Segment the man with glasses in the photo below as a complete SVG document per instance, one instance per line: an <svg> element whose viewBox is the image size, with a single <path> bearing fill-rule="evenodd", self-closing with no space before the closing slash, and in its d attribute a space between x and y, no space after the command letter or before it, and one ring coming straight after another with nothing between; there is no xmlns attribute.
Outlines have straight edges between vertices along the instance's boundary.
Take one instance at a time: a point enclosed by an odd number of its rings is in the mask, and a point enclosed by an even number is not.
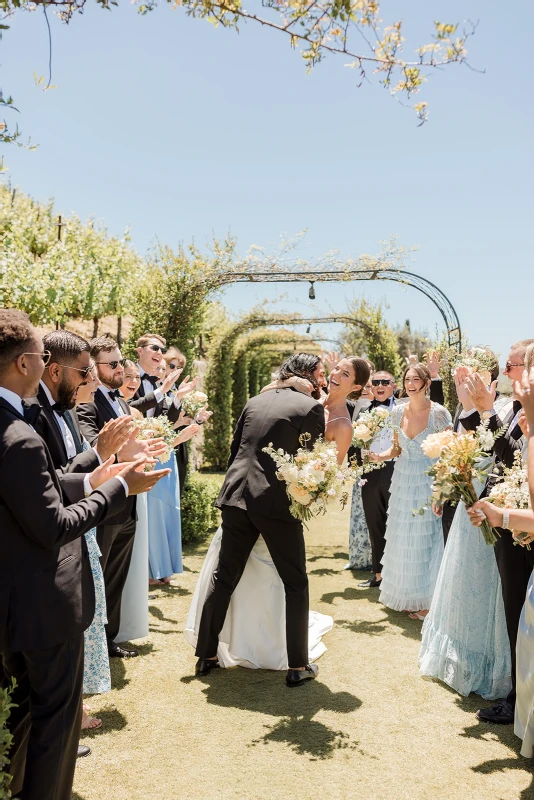
<svg viewBox="0 0 534 800"><path fill-rule="evenodd" d="M150 489L167 471L157 474L134 472L141 462L125 467L103 483L87 498L68 507L48 449L33 427L40 407L27 405L22 398L35 397L47 358L41 339L24 312L0 308L0 650L1 654L0 677L2 688L10 688L12 679L17 680L7 726L14 739L9 753L13 795L20 793L25 800L70 800L80 731L83 672L83 636L94 615L94 595L90 570L88 583L84 585L82 535L110 514L117 514L126 504L128 496Z"/></svg>
<svg viewBox="0 0 534 800"><path fill-rule="evenodd" d="M145 334L137 340L138 366L141 378L141 384L132 402L133 406L147 417L156 416L166 414L171 422L175 423L179 419L180 406L183 396L195 388L197 379L183 381L175 395L174 400L169 403L166 397L166 393L174 384L182 372L183 368L178 367L165 378L164 386L158 386L159 377L158 370L164 360L164 356L167 352L166 339L156 334Z"/></svg>
<svg viewBox="0 0 534 800"><path fill-rule="evenodd" d="M500 724L513 724L516 693L516 643L520 617L531 572L534 566L534 550L514 546L511 530L498 529L499 536L494 548L499 571L512 659L512 689L507 698L490 707L479 710L476 716L482 721ZM512 399L500 408L498 415L494 408L497 381L487 388L479 375L465 375L463 383L457 380L457 390L464 409L460 417L461 424L467 430L474 430L485 420L493 433L502 428L505 433L497 438L494 445L495 465L497 473L505 466L509 467L513 465L515 453L521 449L522 430L519 425L519 417L521 413L521 403ZM525 354L528 346L534 343L534 339L526 339L511 346L504 372L512 382L521 381L524 369ZM482 498L486 497L495 482L494 474L488 477Z"/></svg>
<svg viewBox="0 0 534 800"><path fill-rule="evenodd" d="M120 645L114 641L120 629L120 615L122 592L126 581L132 553L136 526L136 511L135 498L130 498L124 510L97 528L97 541L102 554L101 561L105 583L108 622L106 632L109 656L124 658L138 656L137 651ZM116 342L111 337L101 336L90 341L90 355L94 362L101 385L96 390L94 402L77 405L77 412L81 431L91 446L96 442L102 430L109 421L131 415L128 403L121 397L120 390L124 380L124 360ZM165 449L159 440L144 442L130 439L121 451L121 457L130 458L142 453L156 457Z"/></svg>
<svg viewBox="0 0 534 800"><path fill-rule="evenodd" d="M375 577L359 584L363 588L376 588L380 586L381 582L382 559L385 546L385 535L391 483L395 460L391 459L379 470L372 471L366 475L366 481L362 488L362 501L371 544L372 566L375 573ZM385 371L376 371L371 378L373 400L368 410L379 407L383 407L390 412L396 402L394 394L396 387L394 376ZM389 429L384 429L381 434L371 445L370 451L379 453L389 449L393 443L393 431Z"/></svg>

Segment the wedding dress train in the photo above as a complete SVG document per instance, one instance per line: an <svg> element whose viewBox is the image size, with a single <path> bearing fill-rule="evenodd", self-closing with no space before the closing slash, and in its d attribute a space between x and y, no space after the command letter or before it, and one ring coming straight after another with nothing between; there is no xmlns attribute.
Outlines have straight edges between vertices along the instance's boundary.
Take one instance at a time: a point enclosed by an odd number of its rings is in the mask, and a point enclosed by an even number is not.
<svg viewBox="0 0 534 800"><path fill-rule="evenodd" d="M285 625L285 596L284 587L271 558L264 540L260 535L251 553L241 579L232 596L224 625L219 637L218 659L222 667L240 666L253 669L286 670L288 666ZM187 641L195 648L204 603L218 562L223 529L219 528L210 545L199 576L190 608L184 632ZM322 636L333 628L333 618L310 610L309 615L309 663L318 659L327 649L322 640Z"/></svg>

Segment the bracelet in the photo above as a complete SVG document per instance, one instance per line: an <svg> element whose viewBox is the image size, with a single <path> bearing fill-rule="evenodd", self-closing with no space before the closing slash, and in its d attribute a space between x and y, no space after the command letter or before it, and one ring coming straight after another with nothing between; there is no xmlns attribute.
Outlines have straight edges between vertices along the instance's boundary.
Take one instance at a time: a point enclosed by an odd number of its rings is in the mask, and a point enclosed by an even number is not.
<svg viewBox="0 0 534 800"><path fill-rule="evenodd" d="M510 512L508 509L504 509L503 512L503 520L502 527L505 529L509 529L510 519Z"/></svg>

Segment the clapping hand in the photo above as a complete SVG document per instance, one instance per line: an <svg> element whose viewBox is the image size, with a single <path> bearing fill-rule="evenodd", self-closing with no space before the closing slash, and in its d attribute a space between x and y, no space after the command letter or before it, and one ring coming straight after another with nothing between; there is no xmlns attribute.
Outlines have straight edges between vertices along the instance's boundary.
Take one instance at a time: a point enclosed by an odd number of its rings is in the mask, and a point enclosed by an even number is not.
<svg viewBox="0 0 534 800"><path fill-rule="evenodd" d="M521 404L525 413L526 421L530 432L534 433L534 366L528 375L526 369L523 373L521 382L516 381L514 385L514 396Z"/></svg>
<svg viewBox="0 0 534 800"><path fill-rule="evenodd" d="M120 463L114 463L114 456L112 455L96 468L89 476L89 482L93 490L94 490L110 479L119 475L124 468L124 464Z"/></svg>
<svg viewBox="0 0 534 800"><path fill-rule="evenodd" d="M203 408L196 414L195 422L199 424L203 424L213 415L213 411L206 409L208 408Z"/></svg>
<svg viewBox="0 0 534 800"><path fill-rule="evenodd" d="M197 423L193 423L185 428L183 428L176 438L173 443L173 448L189 440L194 436L201 430L201 426Z"/></svg>
<svg viewBox="0 0 534 800"><path fill-rule="evenodd" d="M197 376L191 380L189 374L180 384L176 393L176 400L182 400L184 396L194 390L197 384L198 380L198 376Z"/></svg>
<svg viewBox="0 0 534 800"><path fill-rule="evenodd" d="M468 368L464 366L460 366L455 369L454 376L454 380L457 394L459 401L462 405L464 410L470 411L474 407L467 389L466 380L469 376L471 374Z"/></svg>
<svg viewBox="0 0 534 800"><path fill-rule="evenodd" d="M173 425L174 429L178 429L190 425L192 421L191 417L186 415L184 411L180 411L179 416L177 420Z"/></svg>
<svg viewBox="0 0 534 800"><path fill-rule="evenodd" d="M528 439L530 435L530 430L525 412L523 409L520 413L518 420L518 424L521 430L523 435Z"/></svg>
<svg viewBox="0 0 534 800"><path fill-rule="evenodd" d="M150 490L159 480L172 472L169 468L153 471L145 472L144 469L147 464L147 460L143 457L127 464L122 464L122 471L117 474L127 482L129 495L136 495Z"/></svg>
<svg viewBox="0 0 534 800"><path fill-rule="evenodd" d="M491 411L494 406L497 387L497 380L494 380L488 389L478 372L467 376L465 380L465 387L472 404L476 409L480 413L487 410Z"/></svg>
<svg viewBox="0 0 534 800"><path fill-rule="evenodd" d="M131 430L128 439L118 453L118 460L123 463L135 461L141 455L147 458L153 458L157 459L166 452L166 446L163 438L159 437L148 440L140 440L136 439L140 429L134 425Z"/></svg>
<svg viewBox="0 0 534 800"><path fill-rule="evenodd" d="M183 368L178 368L167 375L163 381L160 388L164 395L168 393L171 389L183 371Z"/></svg>
<svg viewBox="0 0 534 800"><path fill-rule="evenodd" d="M435 350L427 352L425 356L426 364L430 373L432 379L436 379L439 378L440 369L441 365L441 356L440 352Z"/></svg>
<svg viewBox="0 0 534 800"><path fill-rule="evenodd" d="M125 415L115 419L109 420L100 431L95 449L102 461L106 461L111 456L117 453L130 438L131 430L131 417Z"/></svg>

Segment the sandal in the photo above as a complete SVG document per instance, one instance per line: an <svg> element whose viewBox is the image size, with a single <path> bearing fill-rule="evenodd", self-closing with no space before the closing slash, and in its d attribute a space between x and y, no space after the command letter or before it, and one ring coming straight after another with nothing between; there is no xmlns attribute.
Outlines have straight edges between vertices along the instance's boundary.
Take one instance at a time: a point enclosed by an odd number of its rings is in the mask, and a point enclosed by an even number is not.
<svg viewBox="0 0 534 800"><path fill-rule="evenodd" d="M417 619L421 621L425 621L424 620L428 614L428 611L426 614L422 614L419 612L412 612L408 614L411 619Z"/></svg>
<svg viewBox="0 0 534 800"><path fill-rule="evenodd" d="M84 710L84 712L82 717L81 730L96 730L102 726L102 720L94 717L89 716Z"/></svg>
<svg viewBox="0 0 534 800"><path fill-rule="evenodd" d="M164 585L164 581L163 580L155 579L149 579L149 587L152 586L157 586Z"/></svg>

